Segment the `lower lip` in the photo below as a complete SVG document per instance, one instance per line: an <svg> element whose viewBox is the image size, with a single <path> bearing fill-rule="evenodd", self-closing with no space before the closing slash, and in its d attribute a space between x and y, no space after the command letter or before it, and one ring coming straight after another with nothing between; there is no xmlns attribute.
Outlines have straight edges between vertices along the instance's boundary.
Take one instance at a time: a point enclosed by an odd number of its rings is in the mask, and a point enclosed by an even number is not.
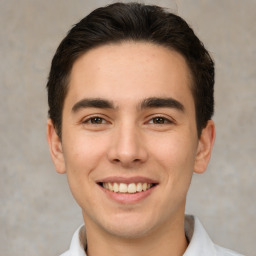
<svg viewBox="0 0 256 256"><path fill-rule="evenodd" d="M157 186L154 186L149 189L145 191L134 193L128 194L130 193L119 193L113 192L100 186L101 189L106 193L108 197L115 201L119 203L126 204L132 204L137 203L148 197L154 190Z"/></svg>

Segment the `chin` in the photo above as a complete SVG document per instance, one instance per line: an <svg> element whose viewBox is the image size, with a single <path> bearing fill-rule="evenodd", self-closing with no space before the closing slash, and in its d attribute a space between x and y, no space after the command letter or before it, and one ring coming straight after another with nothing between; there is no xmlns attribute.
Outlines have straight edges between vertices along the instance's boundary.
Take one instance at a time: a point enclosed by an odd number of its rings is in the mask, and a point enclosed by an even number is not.
<svg viewBox="0 0 256 256"><path fill-rule="evenodd" d="M107 231L110 234L117 237L129 239L135 239L140 238L146 235L150 232L150 228L148 227L141 227L129 225L120 225L118 226L113 226L108 228Z"/></svg>
<svg viewBox="0 0 256 256"><path fill-rule="evenodd" d="M152 230L154 226L151 220L146 220L144 215L144 218L141 218L141 216L123 216L120 218L115 217L111 222L106 223L105 227L104 228L106 232L114 236L130 239L133 239L142 237L148 234Z"/></svg>

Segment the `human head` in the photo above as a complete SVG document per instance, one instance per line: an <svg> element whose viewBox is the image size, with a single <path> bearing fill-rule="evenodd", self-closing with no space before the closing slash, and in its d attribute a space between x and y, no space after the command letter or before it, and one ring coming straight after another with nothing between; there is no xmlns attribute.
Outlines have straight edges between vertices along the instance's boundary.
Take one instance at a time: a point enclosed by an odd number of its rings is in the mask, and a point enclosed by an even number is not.
<svg viewBox="0 0 256 256"><path fill-rule="evenodd" d="M86 52L99 46L111 43L117 43L125 41L143 41L166 47L179 53L185 58L191 73L191 89L194 100L196 112L196 119L198 136L200 137L201 132L213 115L214 107L214 100L213 96L214 88L214 64L208 52L189 26L181 17L166 11L162 7L146 5L137 3L116 3L105 7L96 9L74 26L60 44L53 59L47 85L48 93L49 117L52 121L59 137L61 138L62 112L65 99L69 86L69 78L74 62L82 55Z"/></svg>

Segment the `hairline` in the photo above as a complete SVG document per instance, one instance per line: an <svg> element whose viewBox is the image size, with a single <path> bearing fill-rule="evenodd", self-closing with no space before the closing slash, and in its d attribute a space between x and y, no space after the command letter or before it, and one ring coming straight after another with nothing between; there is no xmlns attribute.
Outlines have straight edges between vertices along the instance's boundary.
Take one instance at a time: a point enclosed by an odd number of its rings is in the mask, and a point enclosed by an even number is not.
<svg viewBox="0 0 256 256"><path fill-rule="evenodd" d="M177 53L181 56L183 57L187 66L188 74L189 88L192 94L195 110L195 115L197 128L198 128L197 115L196 103L195 94L194 89L195 91L195 83L196 83L194 75L192 69L188 60L186 56L176 49L166 44L153 41L144 39L138 39L126 38L128 39L123 39L110 41L102 43L100 43L85 50L80 52L73 60L70 68L66 75L66 77L64 80L64 97L62 103L61 110L61 114L60 127L56 127L58 131L59 137L61 138L62 133L61 131L62 129L63 111L66 99L69 91L71 79L71 76L74 64L83 56L90 51L104 46L111 45L115 46L116 45L121 45L125 43L143 43L150 44L156 46L162 47L170 51L176 52ZM199 133L198 136L200 135Z"/></svg>

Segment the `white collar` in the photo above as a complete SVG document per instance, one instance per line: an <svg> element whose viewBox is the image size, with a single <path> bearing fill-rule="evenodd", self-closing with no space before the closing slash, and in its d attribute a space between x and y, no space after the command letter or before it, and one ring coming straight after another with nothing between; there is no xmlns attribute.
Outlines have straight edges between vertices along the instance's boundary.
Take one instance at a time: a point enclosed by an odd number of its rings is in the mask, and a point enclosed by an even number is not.
<svg viewBox="0 0 256 256"><path fill-rule="evenodd" d="M198 218L191 215L186 215L185 220L185 232L187 239L188 237L189 244L183 256L195 256L193 255L201 256L205 256L205 255L209 256L216 255L214 245Z"/></svg>
<svg viewBox="0 0 256 256"><path fill-rule="evenodd" d="M183 256L239 256L243 256L230 250L215 245L209 237L205 230L203 226L198 219L198 218L191 215L185 215L185 233L188 240L189 244ZM60 256L86 256L85 250L86 246L86 239L85 226L81 225L76 231L73 236L69 250L65 253Z"/></svg>

